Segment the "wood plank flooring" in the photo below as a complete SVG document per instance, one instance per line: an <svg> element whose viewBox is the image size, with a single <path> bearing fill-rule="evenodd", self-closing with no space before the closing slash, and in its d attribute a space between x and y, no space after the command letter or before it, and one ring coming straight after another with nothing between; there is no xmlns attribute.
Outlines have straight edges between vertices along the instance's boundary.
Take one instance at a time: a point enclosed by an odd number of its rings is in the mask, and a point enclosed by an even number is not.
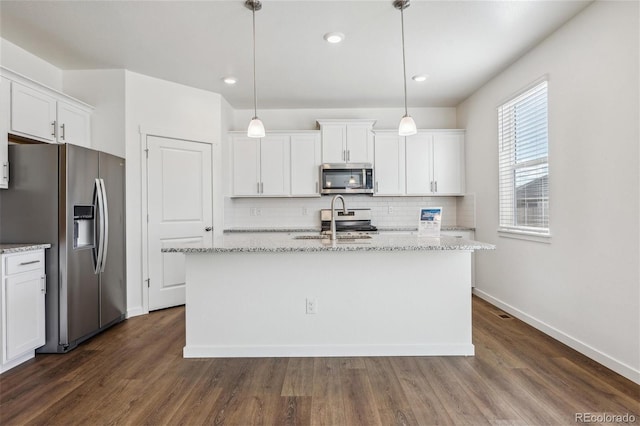
<svg viewBox="0 0 640 426"><path fill-rule="evenodd" d="M0 424L102 425L107 424L142 425L507 425L576 425L575 413L603 413L635 416L634 424L640 424L640 386L616 374L514 318L500 318L500 310L474 297L473 331L476 357L292 358L232 359L183 359L184 331L184 307L174 308L131 319L94 338L65 355L42 355L0 376Z"/></svg>

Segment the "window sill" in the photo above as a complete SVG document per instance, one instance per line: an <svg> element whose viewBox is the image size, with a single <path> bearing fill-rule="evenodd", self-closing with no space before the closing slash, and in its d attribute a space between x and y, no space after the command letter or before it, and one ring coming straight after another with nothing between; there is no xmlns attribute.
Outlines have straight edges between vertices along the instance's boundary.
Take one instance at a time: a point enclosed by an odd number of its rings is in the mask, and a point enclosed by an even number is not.
<svg viewBox="0 0 640 426"><path fill-rule="evenodd" d="M510 229L506 229L498 229L498 237L517 239L536 242L548 244L552 243L551 242L551 234L547 233L540 233L520 230Z"/></svg>

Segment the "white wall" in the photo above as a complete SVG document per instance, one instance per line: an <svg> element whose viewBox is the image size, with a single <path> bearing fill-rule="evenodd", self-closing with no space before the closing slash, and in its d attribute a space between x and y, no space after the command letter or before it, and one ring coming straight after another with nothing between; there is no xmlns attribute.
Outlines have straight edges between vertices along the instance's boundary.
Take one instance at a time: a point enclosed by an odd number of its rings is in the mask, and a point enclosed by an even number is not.
<svg viewBox="0 0 640 426"><path fill-rule="evenodd" d="M126 102L125 106L126 116L127 205L127 254L128 312L130 316L146 312L143 289L142 238L142 160L141 155L142 145L140 129L161 135L165 132L180 135L193 140L211 140L219 143L222 132L221 123L221 95L154 78L127 71L125 72ZM214 228L221 229L223 204L221 199L214 201ZM221 194L220 182L214 182L214 193Z"/></svg>
<svg viewBox="0 0 640 426"><path fill-rule="evenodd" d="M125 140L125 69L113 69L111 70L89 70L65 71L63 77L63 88L65 93L83 100L94 107L91 118L91 148L122 157L126 157Z"/></svg>
<svg viewBox="0 0 640 426"><path fill-rule="evenodd" d="M477 213L476 239L497 244L497 251L478 253L476 259L476 289L480 295L634 381L640 382L639 205L639 11L638 2L595 2L460 105L458 109L458 127L467 129L467 189L476 193ZM550 210L551 243L547 244L498 237L497 146L497 106L513 94L545 74L549 80Z"/></svg>
<svg viewBox="0 0 640 426"><path fill-rule="evenodd" d="M287 130L312 130L317 128L316 119L376 119L374 129L395 129L404 114L404 108L345 108L343 109L272 109L258 110L258 115L265 125L266 131ZM442 107L444 108L410 108L409 112L414 119L419 129L449 129L456 128L456 108ZM236 110L232 130L246 130L248 124L254 113L253 109L248 110Z"/></svg>
<svg viewBox="0 0 640 426"><path fill-rule="evenodd" d="M62 91L62 70L5 39L0 38L0 64L5 67L14 71L53 89L58 91Z"/></svg>

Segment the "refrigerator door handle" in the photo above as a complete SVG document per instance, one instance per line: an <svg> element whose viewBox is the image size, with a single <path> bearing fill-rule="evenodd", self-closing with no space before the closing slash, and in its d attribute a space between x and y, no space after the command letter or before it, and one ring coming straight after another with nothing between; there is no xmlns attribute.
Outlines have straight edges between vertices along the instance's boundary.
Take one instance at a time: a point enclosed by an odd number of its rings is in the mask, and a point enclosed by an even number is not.
<svg viewBox="0 0 640 426"><path fill-rule="evenodd" d="M106 186L103 179L100 178L102 196L103 198L103 207L102 216L104 219L104 231L101 238L102 244L103 246L100 272L104 272L106 264L108 244L109 234L109 218Z"/></svg>
<svg viewBox="0 0 640 426"><path fill-rule="evenodd" d="M104 245L104 233L105 229L104 216L103 194L102 187L100 180L96 178L95 181L96 189L97 209L97 213L99 218L98 227L98 239L97 243L98 249L97 258L94 272L96 275L99 274L102 268L102 264Z"/></svg>

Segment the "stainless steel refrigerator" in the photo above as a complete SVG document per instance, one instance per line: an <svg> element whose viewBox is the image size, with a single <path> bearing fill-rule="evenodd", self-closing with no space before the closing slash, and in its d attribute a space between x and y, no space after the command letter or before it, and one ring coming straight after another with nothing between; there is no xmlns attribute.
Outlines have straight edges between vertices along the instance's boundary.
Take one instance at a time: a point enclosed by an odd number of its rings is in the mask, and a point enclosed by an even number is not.
<svg viewBox="0 0 640 426"><path fill-rule="evenodd" d="M37 352L60 353L69 351L85 340L124 319L126 306L125 231L125 160L116 156L77 146L65 144L21 144L9 146L10 181L8 190L0 191L0 243L51 243L51 248L45 251L47 282L46 305L46 344Z"/></svg>

